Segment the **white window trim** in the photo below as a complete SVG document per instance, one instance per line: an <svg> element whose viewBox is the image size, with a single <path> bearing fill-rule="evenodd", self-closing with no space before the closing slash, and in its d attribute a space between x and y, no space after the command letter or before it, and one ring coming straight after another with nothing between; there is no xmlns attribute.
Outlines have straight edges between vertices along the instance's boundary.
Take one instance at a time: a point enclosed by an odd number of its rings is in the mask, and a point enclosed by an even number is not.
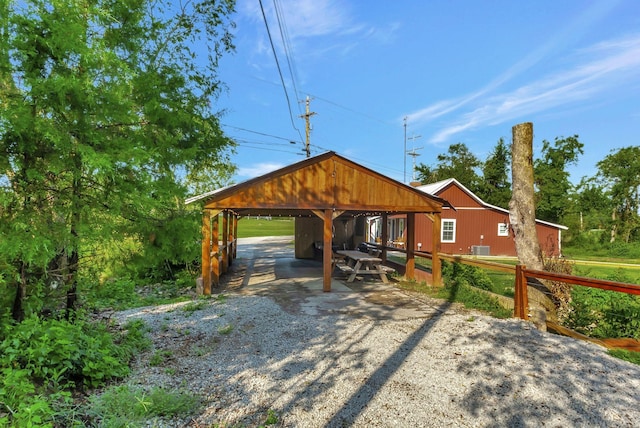
<svg viewBox="0 0 640 428"><path fill-rule="evenodd" d="M456 219L441 219L441 242L444 243L455 243L456 241ZM451 240L445 240L444 237L445 230L444 226L445 222L454 224L453 225L453 236Z"/></svg>
<svg viewBox="0 0 640 428"><path fill-rule="evenodd" d="M498 230L497 235L500 236L509 236L509 224L507 223L498 223Z"/></svg>

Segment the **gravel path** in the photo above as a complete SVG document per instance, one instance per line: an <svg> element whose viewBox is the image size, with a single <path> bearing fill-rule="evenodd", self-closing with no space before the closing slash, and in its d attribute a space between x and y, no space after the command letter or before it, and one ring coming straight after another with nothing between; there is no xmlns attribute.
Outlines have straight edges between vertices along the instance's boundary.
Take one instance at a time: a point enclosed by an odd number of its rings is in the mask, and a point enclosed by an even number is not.
<svg viewBox="0 0 640 428"><path fill-rule="evenodd" d="M185 310L185 303L124 311L115 315L119 322L142 318L150 328L155 349L138 357L130 384L186 389L205 398L205 409L188 420L165 421L165 426L260 426L271 412L276 412L279 427L419 427L459 426L468 427L503 426L517 427L550 426L554 427L581 426L631 427L640 424L640 367L611 357L599 346L538 331L530 324L517 320L499 320L469 311L439 300L411 299L420 309L420 317L394 316L395 307L358 300L359 307L374 306L376 311L354 311L352 305L330 307L336 295L298 286L302 304L283 303L287 294L261 295L249 294L243 289L225 291L224 298L207 300L206 305L195 311ZM163 366L151 367L148 360L157 350L166 350L171 357Z"/></svg>

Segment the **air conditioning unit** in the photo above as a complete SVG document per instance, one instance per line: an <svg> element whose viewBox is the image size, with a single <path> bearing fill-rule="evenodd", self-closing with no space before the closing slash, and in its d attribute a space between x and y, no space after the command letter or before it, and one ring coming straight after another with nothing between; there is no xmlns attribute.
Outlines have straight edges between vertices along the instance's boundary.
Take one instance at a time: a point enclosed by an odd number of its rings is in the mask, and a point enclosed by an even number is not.
<svg viewBox="0 0 640 428"><path fill-rule="evenodd" d="M471 251L472 255L479 255L486 256L490 255L490 246L474 245L472 246L471 247Z"/></svg>

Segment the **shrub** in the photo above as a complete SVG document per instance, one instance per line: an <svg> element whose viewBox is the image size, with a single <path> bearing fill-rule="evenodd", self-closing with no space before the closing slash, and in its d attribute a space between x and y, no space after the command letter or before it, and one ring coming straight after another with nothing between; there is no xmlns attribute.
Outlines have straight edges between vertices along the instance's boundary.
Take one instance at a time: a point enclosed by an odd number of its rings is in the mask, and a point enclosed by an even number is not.
<svg viewBox="0 0 640 428"><path fill-rule="evenodd" d="M141 388L123 385L108 388L100 395L91 398L86 412L94 425L108 427L135 426L146 426L144 421L157 417L171 417L188 415L200 407L201 398L188 393L157 388L147 391Z"/></svg>
<svg viewBox="0 0 640 428"><path fill-rule="evenodd" d="M57 415L70 405L71 397L69 390L77 386L88 387L98 387L111 379L123 377L129 373L128 363L136 348L144 345L140 325L133 324L121 334L117 344L105 326L80 320L73 323L63 320L49 319L45 320L32 316L18 325L6 327L4 339L0 343L0 401L8 411L5 415L0 407L0 426L52 426Z"/></svg>
<svg viewBox="0 0 640 428"><path fill-rule="evenodd" d="M570 309L565 324L570 328L593 337L604 338L640 338L640 297L612 291L583 287L574 287Z"/></svg>

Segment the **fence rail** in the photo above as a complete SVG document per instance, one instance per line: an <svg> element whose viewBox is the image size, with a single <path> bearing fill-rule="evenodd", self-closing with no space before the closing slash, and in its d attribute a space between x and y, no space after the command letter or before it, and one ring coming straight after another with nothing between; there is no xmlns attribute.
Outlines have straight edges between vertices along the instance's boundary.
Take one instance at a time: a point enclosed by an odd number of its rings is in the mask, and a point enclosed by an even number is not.
<svg viewBox="0 0 640 428"><path fill-rule="evenodd" d="M635 295L640 295L640 285L570 275L530 269L520 264L514 266L488 261L468 258L469 257L439 253L440 259L479 267L501 272L515 274L514 295L514 316L525 320L529 319L528 279L536 279L554 281ZM552 322L547 322L547 327L559 333L579 339L586 340L608 347L626 348L640 351L640 342L632 339L595 339L578 333ZM385 246L379 244L375 247L407 254L405 249ZM416 256L431 259L433 255L429 252L415 251Z"/></svg>

